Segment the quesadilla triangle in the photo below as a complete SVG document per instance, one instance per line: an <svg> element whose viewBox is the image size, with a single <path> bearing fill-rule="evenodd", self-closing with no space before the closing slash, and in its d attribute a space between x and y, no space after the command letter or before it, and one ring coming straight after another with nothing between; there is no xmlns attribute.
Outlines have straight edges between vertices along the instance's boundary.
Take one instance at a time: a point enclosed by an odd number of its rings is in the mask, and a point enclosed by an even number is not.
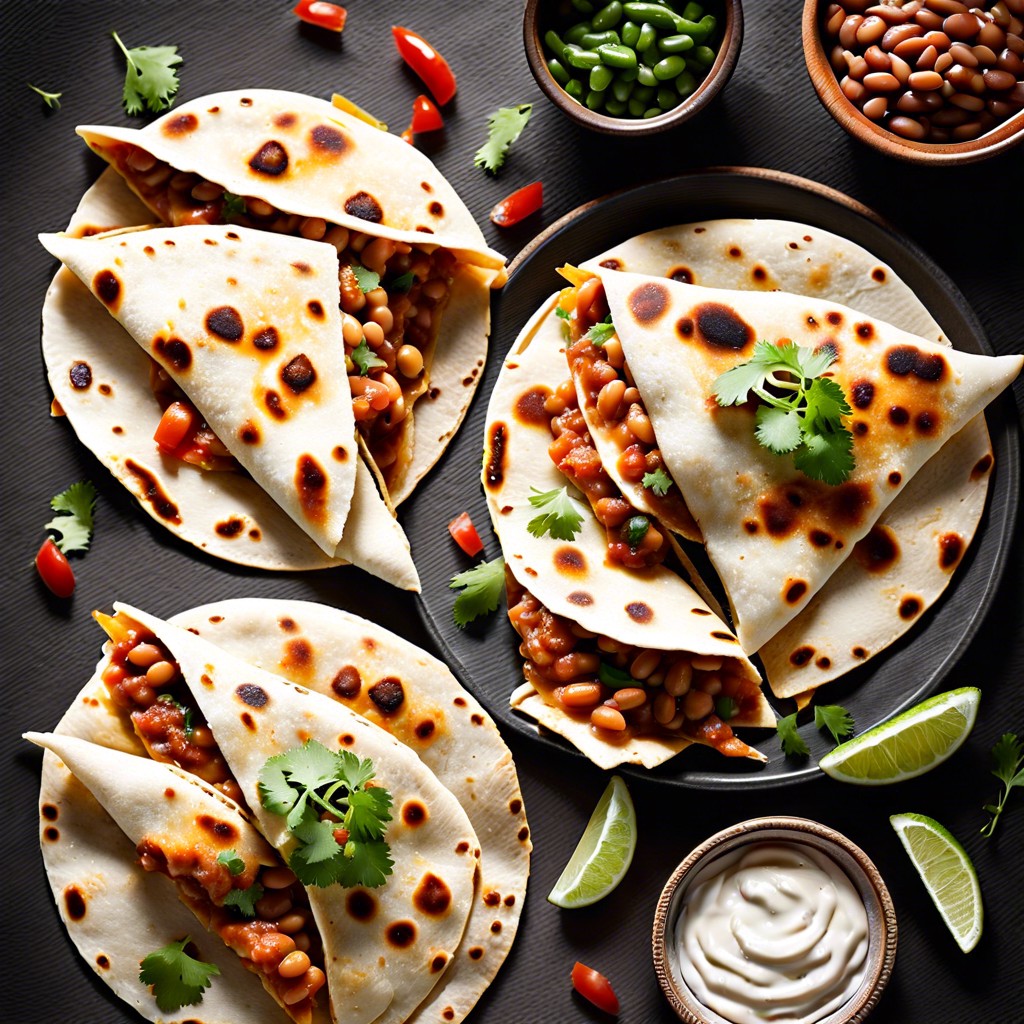
<svg viewBox="0 0 1024 1024"><path fill-rule="evenodd" d="M662 563L668 545L657 526L632 509L585 451L591 445L571 387L560 387L569 376L560 322L552 313L557 297L552 296L525 327L504 362L487 411L483 479L490 514L505 557L510 619L522 639L525 683L514 692L510 703L545 727L565 737L602 769L629 762L655 767L695 741L709 745L726 755L766 759L734 734L732 726L773 726L775 717L760 691L758 674L727 627L681 577ZM598 513L569 491L570 480L557 469L567 448L581 451L579 464L591 467L581 484ZM538 528L538 502L557 499L568 512L557 531Z"/></svg>
<svg viewBox="0 0 1024 1024"><path fill-rule="evenodd" d="M746 652L756 651L802 610L922 466L1011 382L1024 361L1020 356L989 357L964 353L922 339L843 305L782 292L754 293L708 288L603 269L600 274L617 335L661 447L662 456L703 533L709 556L728 594L740 643ZM715 397L716 382L723 373L750 360L760 340L835 354L827 373L848 398L854 468L846 480L832 487L797 470L792 455L777 455L760 445L755 435L755 403L721 408Z"/></svg>
<svg viewBox="0 0 1024 1024"><path fill-rule="evenodd" d="M332 1017L343 1024L401 1024L429 994L458 950L473 901L481 847L469 820L455 798L409 748L340 703L290 683L228 654L199 636L127 606L115 605L119 615L151 632L167 648L208 726L219 751L262 833L299 874L319 863L302 821L289 828L285 814L271 810L275 768L266 762L281 755L304 759L303 748L311 742L370 761L373 785L390 793L393 817L384 835L394 869L377 885L308 884L310 905L321 936ZM335 835L336 842L353 840L354 835Z"/></svg>
<svg viewBox="0 0 1024 1024"><path fill-rule="evenodd" d="M180 898L207 930L218 936L261 981L267 992L296 1024L325 1019L316 1012L318 991L323 988L322 950L310 944L303 971L293 975L284 958L295 949L299 931L284 932L262 917L253 903L269 892L274 899L291 899L289 890L299 884L235 802L194 776L176 767L65 735L28 733L24 737L55 754L117 824L135 847L138 871L163 875L175 883ZM154 950L137 949L133 964L137 976L139 961Z"/></svg>
<svg viewBox="0 0 1024 1024"><path fill-rule="evenodd" d="M175 615L170 621L254 665L335 700L367 718L409 746L462 805L481 842L480 880L461 945L441 980L409 1019L414 1022L456 1024L468 1014L498 971L513 944L525 900L531 848L530 833L513 759L491 718L470 692L460 685L446 665L404 639L356 615L321 604L295 600L245 598L213 602Z"/></svg>
<svg viewBox="0 0 1024 1024"><path fill-rule="evenodd" d="M402 501L439 457L466 412L485 360L489 325L488 289L504 283L504 257L490 248L466 206L428 158L411 146L322 100L289 92L255 89L214 94L184 104L140 130L85 125L77 129L92 149L115 168L156 217L168 224L231 223L329 241L337 250L345 320L355 346L365 333L364 365L351 368L358 424L395 505Z"/></svg>

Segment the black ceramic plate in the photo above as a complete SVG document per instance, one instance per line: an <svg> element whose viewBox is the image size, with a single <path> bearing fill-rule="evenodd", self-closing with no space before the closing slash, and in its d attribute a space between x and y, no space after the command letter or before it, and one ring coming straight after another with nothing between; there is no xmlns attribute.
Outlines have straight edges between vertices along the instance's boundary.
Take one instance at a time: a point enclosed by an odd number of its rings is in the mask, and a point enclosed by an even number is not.
<svg viewBox="0 0 1024 1024"><path fill-rule="evenodd" d="M418 560L423 587L421 606L433 635L453 669L495 717L504 724L570 756L583 757L557 736L538 732L534 723L508 708L508 696L522 678L518 642L502 609L487 620L460 631L453 623L450 577L474 563L443 537L446 522L468 509L485 543L484 558L500 554L478 478L488 395L502 360L526 320L562 282L554 270L565 262L578 263L633 235L672 224L723 217L785 218L825 229L855 241L892 266L921 299L960 349L992 355L980 324L952 282L929 258L872 212L839 193L792 175L753 169L715 169L638 187L581 207L550 228L516 259L509 283L494 301L495 329L483 384L465 423L439 466L410 500L415 512L402 515ZM935 691L955 665L986 614L995 593L1013 531L1020 488L1018 440L1009 399L1004 397L987 410L997 469L991 481L987 509L973 543L947 593L904 638L864 666L828 686L828 701L848 707L860 732ZM696 746L652 772L628 768L669 786L708 788L784 785L820 776L815 762L831 748L822 734L807 723L800 730L812 753L808 759L785 758L771 732L748 730L743 734L770 756L766 765L722 757ZM777 706L784 715L793 709L788 700Z"/></svg>

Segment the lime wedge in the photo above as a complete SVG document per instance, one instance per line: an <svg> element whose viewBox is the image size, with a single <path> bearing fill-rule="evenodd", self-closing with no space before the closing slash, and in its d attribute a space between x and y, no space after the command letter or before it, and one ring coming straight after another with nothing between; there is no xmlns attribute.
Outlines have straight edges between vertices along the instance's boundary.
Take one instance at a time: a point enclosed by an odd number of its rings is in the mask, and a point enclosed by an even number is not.
<svg viewBox="0 0 1024 1024"><path fill-rule="evenodd" d="M561 875L547 898L552 904L567 909L588 906L603 898L617 887L631 864L636 845L636 817L634 807L625 783L619 776L613 776L597 804L577 846Z"/></svg>
<svg viewBox="0 0 1024 1024"><path fill-rule="evenodd" d="M967 953L977 945L982 931L983 911L980 887L974 866L960 843L938 822L921 814L907 813L890 816L890 821L910 857L937 909L962 950Z"/></svg>
<svg viewBox="0 0 1024 1024"><path fill-rule="evenodd" d="M819 761L819 768L837 780L866 785L880 785L896 782L923 774L942 762L959 748L974 726L981 691L972 687L964 687L934 696L893 718L838 746Z"/></svg>

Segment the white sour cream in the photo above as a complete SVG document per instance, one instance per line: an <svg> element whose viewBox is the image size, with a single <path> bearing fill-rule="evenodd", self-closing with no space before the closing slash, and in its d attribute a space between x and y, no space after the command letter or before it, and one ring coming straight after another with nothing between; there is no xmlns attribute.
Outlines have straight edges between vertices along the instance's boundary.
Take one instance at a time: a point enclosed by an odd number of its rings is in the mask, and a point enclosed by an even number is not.
<svg viewBox="0 0 1024 1024"><path fill-rule="evenodd" d="M681 974L696 998L727 1020L739 1024L812 1024L840 1007L855 993L866 973L868 922L862 899L845 873L832 859L801 843L763 842L727 853L704 868L689 886L675 931Z"/></svg>

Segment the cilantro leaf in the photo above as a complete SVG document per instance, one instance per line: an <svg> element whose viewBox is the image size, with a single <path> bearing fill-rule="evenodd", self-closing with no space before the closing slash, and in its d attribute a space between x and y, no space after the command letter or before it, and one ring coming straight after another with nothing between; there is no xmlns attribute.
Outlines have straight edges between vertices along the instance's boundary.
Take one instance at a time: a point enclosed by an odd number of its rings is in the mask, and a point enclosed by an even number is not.
<svg viewBox="0 0 1024 1024"><path fill-rule="evenodd" d="M609 318L604 321L595 324L582 336L581 340L588 340L597 347L601 347L616 333L615 328Z"/></svg>
<svg viewBox="0 0 1024 1024"><path fill-rule="evenodd" d="M365 376L371 369L383 367L387 365L385 360L381 359L374 354L364 337L351 353L351 357L361 375Z"/></svg>
<svg viewBox="0 0 1024 1024"><path fill-rule="evenodd" d="M795 467L807 476L834 486L846 480L854 470L853 437L841 420L852 412L841 386L831 378L821 376L836 359L835 351L826 345L814 351L791 342L779 345L762 340L755 345L753 358L721 374L713 384L714 394L720 406L744 404L751 393L762 403L757 410L755 435L760 445L777 454L793 453Z"/></svg>
<svg viewBox="0 0 1024 1024"><path fill-rule="evenodd" d="M59 100L63 93L60 92L48 92L35 86L30 83L26 83L30 89L42 97L48 107L52 109L60 109L60 104Z"/></svg>
<svg viewBox="0 0 1024 1024"><path fill-rule="evenodd" d="M61 534L55 543L63 553L88 550L94 523L94 513L97 493L93 483L86 481L82 481L72 485L66 490L51 499L50 507L59 514L49 521L44 528Z"/></svg>
<svg viewBox="0 0 1024 1024"><path fill-rule="evenodd" d="M531 488L532 493L529 498L529 504L538 510L539 514L529 521L527 528L530 534L539 538L549 533L553 539L571 541L581 529L583 518L580 503L569 495L567 487L563 487L544 492Z"/></svg>
<svg viewBox="0 0 1024 1024"><path fill-rule="evenodd" d="M623 670L602 660L599 665L598 676L601 683L617 689L644 685L632 677L629 672Z"/></svg>
<svg viewBox="0 0 1024 1024"><path fill-rule="evenodd" d="M245 865L244 861L237 853L234 849L223 851L217 856L217 862L226 867L232 876L236 876L242 873L245 869Z"/></svg>
<svg viewBox="0 0 1024 1024"><path fill-rule="evenodd" d="M223 904L237 909L243 917L252 919L257 915L255 904L264 896L264 889L262 885L255 883L246 889L235 888L231 889L224 898Z"/></svg>
<svg viewBox="0 0 1024 1024"><path fill-rule="evenodd" d="M147 955L140 963L139 979L143 984L151 986L158 1006L165 1013L201 1002L204 990L210 986L212 976L221 974L217 965L197 960L184 952L184 947L192 940L187 936L179 942L173 942Z"/></svg>
<svg viewBox="0 0 1024 1024"><path fill-rule="evenodd" d="M343 856L338 880L340 884L347 887L362 886L369 888L376 888L385 882L388 875L392 872L393 864L387 844L381 841L367 841L356 844L351 857Z"/></svg>
<svg viewBox="0 0 1024 1024"><path fill-rule="evenodd" d="M783 751L788 756L806 756L810 752L808 747L798 732L797 725L797 711L782 718L777 722L777 730Z"/></svg>
<svg viewBox="0 0 1024 1024"><path fill-rule="evenodd" d="M403 293L407 293L411 288L415 281L415 276L412 271L407 271L389 282L388 289L390 292Z"/></svg>
<svg viewBox="0 0 1024 1024"><path fill-rule="evenodd" d="M176 46L163 46L157 47L141 46L130 49L126 48L116 32L111 34L126 58L127 66L123 94L123 106L129 115L142 114L144 107L155 113L169 109L180 84L175 68L183 59L178 55Z"/></svg>
<svg viewBox="0 0 1024 1024"><path fill-rule="evenodd" d="M352 838L359 840L377 840L383 837L386 823L391 817L389 811L391 799L389 794L374 787L369 789L351 793L349 800L350 814L348 825ZM376 796L378 792L385 795L386 803Z"/></svg>
<svg viewBox="0 0 1024 1024"><path fill-rule="evenodd" d="M571 319L571 312L560 305L556 305L555 310L555 314L559 319L566 320Z"/></svg>
<svg viewBox="0 0 1024 1024"><path fill-rule="evenodd" d="M982 836L991 837L1011 792L1014 787L1024 787L1024 745L1014 733L1005 733L991 750L996 767L990 772L1002 782L1003 788L997 803L984 805L984 809L992 815L991 819L981 831Z"/></svg>
<svg viewBox="0 0 1024 1024"><path fill-rule="evenodd" d="M673 485L674 481L663 468L660 467L652 472L645 473L641 481L644 488L651 490L660 497L664 497Z"/></svg>
<svg viewBox="0 0 1024 1024"><path fill-rule="evenodd" d="M491 613L497 609L505 581L504 571L505 567L504 559L499 556L493 560L482 562L471 569L457 574L452 577L449 585L450 589L463 589L456 598L453 607L453 615L456 625L461 628L482 615Z"/></svg>
<svg viewBox="0 0 1024 1024"><path fill-rule="evenodd" d="M814 709L814 724L819 729L826 728L831 734L835 743L839 743L842 737L851 736L854 731L854 721L852 716L842 705L816 705Z"/></svg>
<svg viewBox="0 0 1024 1024"><path fill-rule="evenodd" d="M379 274L359 264L352 264L351 269L358 285L360 289L364 294L374 290L379 286L381 278Z"/></svg>
<svg viewBox="0 0 1024 1024"><path fill-rule="evenodd" d="M299 794L291 788L286 771L288 760L288 754L279 754L267 760L260 771L257 788L262 806L270 812L283 816L288 815L295 805Z"/></svg>
<svg viewBox="0 0 1024 1024"><path fill-rule="evenodd" d="M305 820L290 831L303 845L296 853L301 853L300 861L305 865L315 865L330 861L343 855L343 849L336 839L335 834L339 827L337 822L312 817Z"/></svg>
<svg viewBox="0 0 1024 1024"><path fill-rule="evenodd" d="M650 527L650 521L646 516L636 515L629 518L622 526L620 534L632 550L637 549L646 537Z"/></svg>
<svg viewBox="0 0 1024 1024"><path fill-rule="evenodd" d="M245 197L225 191L223 197L222 215L225 221L232 221L247 213L247 209Z"/></svg>
<svg viewBox="0 0 1024 1024"><path fill-rule="evenodd" d="M513 107L501 108L488 116L488 141L475 153L474 166L483 167L488 172L496 174L503 164L510 148L526 126L532 113L532 104L520 104Z"/></svg>

